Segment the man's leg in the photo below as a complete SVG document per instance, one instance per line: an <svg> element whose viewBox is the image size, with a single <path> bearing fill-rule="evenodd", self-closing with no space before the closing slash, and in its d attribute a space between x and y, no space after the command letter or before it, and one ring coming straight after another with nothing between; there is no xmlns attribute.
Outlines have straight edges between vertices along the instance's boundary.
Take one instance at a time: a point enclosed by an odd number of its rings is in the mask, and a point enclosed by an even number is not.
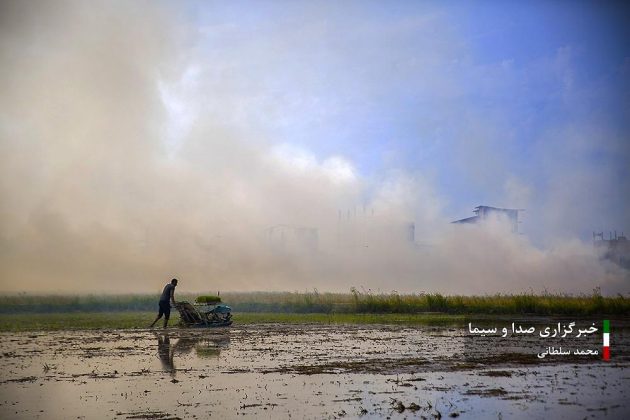
<svg viewBox="0 0 630 420"><path fill-rule="evenodd" d="M150 328L152 328L155 324L162 316L164 314L164 310L163 309L162 304L159 304L159 311L158 315L151 325Z"/></svg>
<svg viewBox="0 0 630 420"><path fill-rule="evenodd" d="M163 315L159 314L150 326L151 329L155 324L162 316Z"/></svg>
<svg viewBox="0 0 630 420"><path fill-rule="evenodd" d="M166 328L170 317L170 304L166 304L169 305L165 307L164 310L164 324L163 328Z"/></svg>

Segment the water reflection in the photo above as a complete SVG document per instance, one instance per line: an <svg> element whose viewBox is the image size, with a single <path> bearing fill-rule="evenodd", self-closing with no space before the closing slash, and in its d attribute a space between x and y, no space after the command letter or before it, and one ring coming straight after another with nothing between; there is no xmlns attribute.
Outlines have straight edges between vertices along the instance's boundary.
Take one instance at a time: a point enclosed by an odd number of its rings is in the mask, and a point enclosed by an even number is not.
<svg viewBox="0 0 630 420"><path fill-rule="evenodd" d="M170 338L168 333L158 335L158 356L162 364L162 370L170 372L173 376L175 372L174 360L173 360L174 354L171 349Z"/></svg>
<svg viewBox="0 0 630 420"><path fill-rule="evenodd" d="M230 337L228 333L219 335L208 336L202 335L193 335L187 336L173 335L167 331L161 333L157 333L158 345L157 353L162 365L162 370L171 374L171 376L175 376L177 369L175 362L176 356L181 356L191 354L193 348L197 357L202 358L218 358L222 349L226 349L229 345L230 341Z"/></svg>

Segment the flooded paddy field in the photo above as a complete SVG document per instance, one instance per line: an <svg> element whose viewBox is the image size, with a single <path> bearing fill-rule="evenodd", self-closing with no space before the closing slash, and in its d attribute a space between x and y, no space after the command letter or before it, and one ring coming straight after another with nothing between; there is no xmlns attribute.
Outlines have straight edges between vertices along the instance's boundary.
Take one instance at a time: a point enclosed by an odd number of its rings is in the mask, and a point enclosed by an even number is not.
<svg viewBox="0 0 630 420"><path fill-rule="evenodd" d="M286 324L236 325L229 329L193 330L182 329L19 332L0 333L0 418L225 418L433 418L450 417L473 418L627 418L630 414L630 324L616 322L611 338L611 361L603 362L600 355L540 355L548 344L535 337L509 337L471 336L469 326L411 326ZM601 350L601 333L551 345Z"/></svg>

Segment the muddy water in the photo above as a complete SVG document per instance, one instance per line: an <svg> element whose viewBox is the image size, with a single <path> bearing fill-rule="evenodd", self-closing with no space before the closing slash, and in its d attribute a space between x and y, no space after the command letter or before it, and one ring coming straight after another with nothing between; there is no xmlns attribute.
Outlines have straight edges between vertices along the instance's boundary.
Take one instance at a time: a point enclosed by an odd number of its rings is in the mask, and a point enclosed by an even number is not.
<svg viewBox="0 0 630 420"><path fill-rule="evenodd" d="M627 418L630 413L630 364L627 328L617 330L611 344L614 360L605 363L597 356L558 356L541 359L537 357L543 342L518 339L511 342L492 337L471 337L465 327L326 326L316 325L267 325L263 326L239 326L224 330L128 330L0 334L0 418L206 418L210 416L222 418L357 418L451 417L494 418ZM598 348L601 335L576 343L583 347Z"/></svg>

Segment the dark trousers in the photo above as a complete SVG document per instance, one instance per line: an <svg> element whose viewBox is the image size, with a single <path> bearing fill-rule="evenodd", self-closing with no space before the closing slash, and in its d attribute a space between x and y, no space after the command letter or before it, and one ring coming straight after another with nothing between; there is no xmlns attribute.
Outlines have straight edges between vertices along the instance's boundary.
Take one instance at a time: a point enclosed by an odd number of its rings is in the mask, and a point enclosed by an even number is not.
<svg viewBox="0 0 630 420"><path fill-rule="evenodd" d="M159 301L159 312L158 317L161 317L163 314L167 320L168 319L170 318L170 310L171 312L170 304L168 301L164 302L165 301Z"/></svg>

